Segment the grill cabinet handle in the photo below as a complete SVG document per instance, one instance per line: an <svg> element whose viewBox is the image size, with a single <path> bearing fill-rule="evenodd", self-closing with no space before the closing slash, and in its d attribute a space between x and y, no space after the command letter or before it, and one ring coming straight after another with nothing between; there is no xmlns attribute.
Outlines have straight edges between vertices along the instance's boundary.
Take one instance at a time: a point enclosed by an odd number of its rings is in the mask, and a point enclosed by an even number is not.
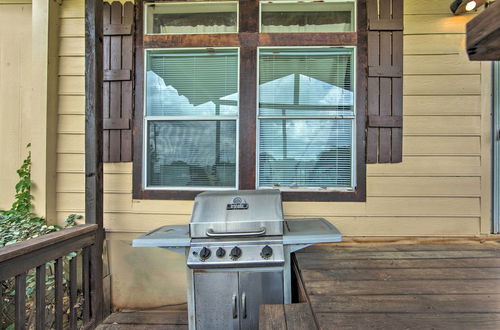
<svg viewBox="0 0 500 330"><path fill-rule="evenodd" d="M243 319L246 319L247 318L246 305L246 295L244 291L242 294L242 307Z"/></svg>
<svg viewBox="0 0 500 330"><path fill-rule="evenodd" d="M265 235L266 232L266 228L259 228L261 229L257 231L239 232L216 232L212 229L210 229L206 231L206 235L210 237L231 237L252 236L260 236Z"/></svg>
<svg viewBox="0 0 500 330"><path fill-rule="evenodd" d="M237 295L233 295L232 298L232 309L233 319L236 319L238 315L237 314Z"/></svg>

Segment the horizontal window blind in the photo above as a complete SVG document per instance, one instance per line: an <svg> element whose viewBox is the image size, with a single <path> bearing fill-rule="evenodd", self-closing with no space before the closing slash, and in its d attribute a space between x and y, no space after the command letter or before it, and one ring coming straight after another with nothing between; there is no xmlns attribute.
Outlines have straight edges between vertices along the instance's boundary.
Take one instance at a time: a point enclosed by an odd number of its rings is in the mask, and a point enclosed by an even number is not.
<svg viewBox="0 0 500 330"><path fill-rule="evenodd" d="M260 187L278 186L283 187L308 187L351 188L353 184L353 161L354 157L353 138L355 113L354 108L354 88L353 49L311 48L309 49L271 49L261 50L259 57L259 126L258 183Z"/></svg>
<svg viewBox="0 0 500 330"><path fill-rule="evenodd" d="M283 32L287 33L294 32L351 32L355 30L355 19L354 15L355 11L355 1L352 0L348 1L311 1L291 2L269 1L261 1L261 32Z"/></svg>
<svg viewBox="0 0 500 330"><path fill-rule="evenodd" d="M238 1L208 2L203 2L197 1L194 2L160 3L146 4L146 34L192 34L215 33L235 33L238 29L237 23L238 9Z"/></svg>
<svg viewBox="0 0 500 330"><path fill-rule="evenodd" d="M209 49L205 50L164 50L147 52L146 111L147 132L146 137L146 177L147 187L181 189L186 187L211 188L235 188L237 172L237 142L238 90L238 50L226 49Z"/></svg>
<svg viewBox="0 0 500 330"><path fill-rule="evenodd" d="M195 51L191 50L181 51L148 51L147 55L146 90L146 116L201 116L226 115L237 115L237 100L224 100L220 99L238 92L238 55L237 50L212 50Z"/></svg>
<svg viewBox="0 0 500 330"><path fill-rule="evenodd" d="M222 187L235 187L236 169L236 145L235 141L236 131L236 121L148 121L147 151L148 171L148 186L155 186L186 187L191 186Z"/></svg>
<svg viewBox="0 0 500 330"><path fill-rule="evenodd" d="M351 187L352 149L351 145L353 128L351 120L284 120L262 120L260 124L260 186L289 186L334 187Z"/></svg>

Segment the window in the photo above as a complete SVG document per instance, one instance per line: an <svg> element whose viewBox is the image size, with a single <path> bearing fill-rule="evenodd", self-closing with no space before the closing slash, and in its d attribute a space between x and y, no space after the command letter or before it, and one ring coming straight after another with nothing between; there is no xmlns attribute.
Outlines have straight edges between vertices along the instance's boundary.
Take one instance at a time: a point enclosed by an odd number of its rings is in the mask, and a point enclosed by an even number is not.
<svg viewBox="0 0 500 330"><path fill-rule="evenodd" d="M354 106L353 77L354 49L307 48L261 49L259 55L259 98L258 121L259 125L258 174L258 187L278 187L282 189L299 189L316 190L353 188L353 168L354 156L353 139L355 111Z"/></svg>
<svg viewBox="0 0 500 330"><path fill-rule="evenodd" d="M366 55L366 35L357 34L366 26L358 23L356 15L363 15L363 8L357 9L353 0L307 1L231 1L139 2L139 8L144 9L144 22L139 23L137 49L138 82L143 82L142 91L136 94L134 184L134 198L190 199L203 190L280 188L285 200L363 200L365 183L364 146L364 119L357 115L367 98L360 82L365 80L365 71L357 69Z"/></svg>
<svg viewBox="0 0 500 330"><path fill-rule="evenodd" d="M355 31L355 17L354 0L340 1L328 1L316 2L312 1L306 2L282 1L261 1L261 32L349 32Z"/></svg>
<svg viewBox="0 0 500 330"><path fill-rule="evenodd" d="M146 34L191 34L214 33L232 33L237 32L237 19L238 3L234 1L223 1L219 2L213 1L211 2L151 3L146 6Z"/></svg>
<svg viewBox="0 0 500 330"><path fill-rule="evenodd" d="M231 100L226 96L238 93L238 53L236 49L209 50L148 50L146 57L146 95L145 99L146 141L146 156L147 170L145 171L147 188L163 188L188 189L192 187L207 189L214 187L236 188L236 164L238 99Z"/></svg>

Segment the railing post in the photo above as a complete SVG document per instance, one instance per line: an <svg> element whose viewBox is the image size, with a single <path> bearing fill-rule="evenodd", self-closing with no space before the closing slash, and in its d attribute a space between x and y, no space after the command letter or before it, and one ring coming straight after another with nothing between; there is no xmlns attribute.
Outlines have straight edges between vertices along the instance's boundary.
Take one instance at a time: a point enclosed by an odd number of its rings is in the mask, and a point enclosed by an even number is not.
<svg viewBox="0 0 500 330"><path fill-rule="evenodd" d="M85 200L85 218L87 224L97 224L96 241L91 249L90 266L91 315L96 325L100 323L104 317L103 312L104 299L103 294L103 264L102 260L104 233L103 226L103 189L102 140L102 96L103 74L103 24L102 11L103 5L102 0L85 0L85 64L86 68L85 85L86 107L85 116L86 120L85 129L85 175L86 179Z"/></svg>

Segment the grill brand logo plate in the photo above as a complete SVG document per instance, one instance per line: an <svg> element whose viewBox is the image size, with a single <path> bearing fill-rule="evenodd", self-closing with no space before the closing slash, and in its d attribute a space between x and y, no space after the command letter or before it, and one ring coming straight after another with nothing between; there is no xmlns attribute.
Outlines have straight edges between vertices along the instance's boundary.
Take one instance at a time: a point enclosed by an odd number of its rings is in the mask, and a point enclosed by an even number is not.
<svg viewBox="0 0 500 330"><path fill-rule="evenodd" d="M232 198L231 203L227 204L227 210L245 210L249 208L249 204L241 197L237 196L237 197Z"/></svg>

